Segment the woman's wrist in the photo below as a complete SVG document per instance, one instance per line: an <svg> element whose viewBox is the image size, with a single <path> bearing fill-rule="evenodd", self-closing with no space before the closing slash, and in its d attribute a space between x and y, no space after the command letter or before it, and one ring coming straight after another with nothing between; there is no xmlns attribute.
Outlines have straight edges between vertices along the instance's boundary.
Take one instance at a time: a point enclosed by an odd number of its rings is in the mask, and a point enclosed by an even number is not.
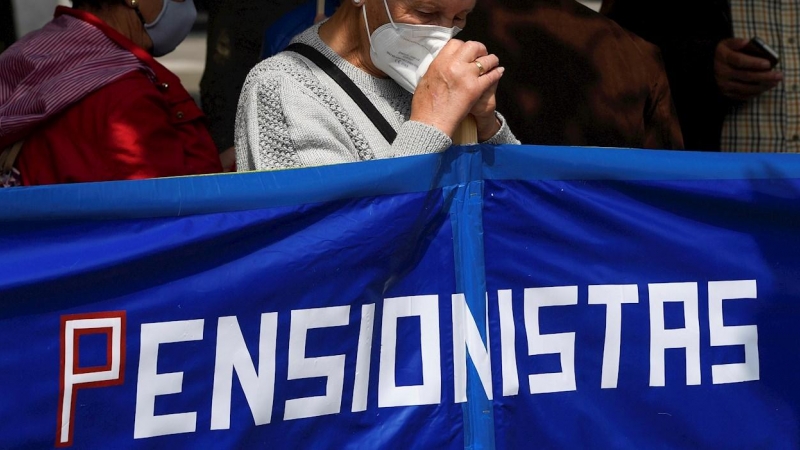
<svg viewBox="0 0 800 450"><path fill-rule="evenodd" d="M452 122L452 118L445 116L441 116L434 114L421 114L414 112L412 106L412 113L409 118L410 120L422 123L438 129L443 133L452 138L453 135L459 124Z"/></svg>
<svg viewBox="0 0 800 450"><path fill-rule="evenodd" d="M496 135L501 128L502 124L496 114L493 113L487 117L477 118L476 116L476 125L478 138L479 142L484 142L489 140Z"/></svg>

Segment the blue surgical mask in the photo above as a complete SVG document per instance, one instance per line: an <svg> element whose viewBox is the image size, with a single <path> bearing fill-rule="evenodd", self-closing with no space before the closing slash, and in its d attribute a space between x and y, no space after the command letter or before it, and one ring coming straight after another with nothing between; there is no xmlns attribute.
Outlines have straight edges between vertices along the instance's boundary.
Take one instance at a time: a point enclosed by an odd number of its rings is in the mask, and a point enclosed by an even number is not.
<svg viewBox="0 0 800 450"><path fill-rule="evenodd" d="M197 13L193 0L187 0L183 2L178 2L171 0L162 0L163 4L162 11L153 22L144 24L145 29L153 43L153 49L152 54L155 56L163 56L173 51L189 34L196 19Z"/></svg>

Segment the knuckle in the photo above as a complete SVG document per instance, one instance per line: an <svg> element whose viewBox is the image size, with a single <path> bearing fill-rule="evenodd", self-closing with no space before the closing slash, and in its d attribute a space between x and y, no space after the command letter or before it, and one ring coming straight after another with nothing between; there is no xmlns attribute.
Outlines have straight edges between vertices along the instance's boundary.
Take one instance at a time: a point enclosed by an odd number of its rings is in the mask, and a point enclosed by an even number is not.
<svg viewBox="0 0 800 450"><path fill-rule="evenodd" d="M454 39L451 39L445 44L440 53L440 55L445 54L445 55L450 54L451 54L457 51L457 50L463 43Z"/></svg>
<svg viewBox="0 0 800 450"><path fill-rule="evenodd" d="M484 45L479 42L475 41L467 41L466 44L470 46L470 49L480 51L480 50L483 46Z"/></svg>

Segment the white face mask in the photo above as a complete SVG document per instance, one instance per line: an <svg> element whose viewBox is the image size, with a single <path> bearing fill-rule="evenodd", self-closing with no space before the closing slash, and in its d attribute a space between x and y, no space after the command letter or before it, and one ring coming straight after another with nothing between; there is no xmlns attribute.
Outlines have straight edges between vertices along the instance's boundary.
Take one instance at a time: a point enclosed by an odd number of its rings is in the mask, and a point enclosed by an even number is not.
<svg viewBox="0 0 800 450"><path fill-rule="evenodd" d="M462 30L457 27L449 28L437 26L394 23L386 0L384 2L390 22L378 28L369 36L371 49L370 54L373 64L409 92L414 93L418 83L427 70L433 60L448 41ZM367 21L366 8L362 7L366 26L369 34L369 26Z"/></svg>

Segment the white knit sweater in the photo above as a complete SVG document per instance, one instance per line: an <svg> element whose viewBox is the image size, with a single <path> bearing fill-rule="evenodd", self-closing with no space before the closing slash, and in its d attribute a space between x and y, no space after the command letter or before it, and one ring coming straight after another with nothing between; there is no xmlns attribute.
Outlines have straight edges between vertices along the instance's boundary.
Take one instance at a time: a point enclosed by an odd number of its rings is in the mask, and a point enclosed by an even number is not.
<svg viewBox="0 0 800 450"><path fill-rule="evenodd" d="M239 171L280 169L315 166L428 153L441 152L452 145L451 139L435 127L410 120L412 95L390 79L377 78L367 74L339 56L319 38L319 23L296 37L293 41L307 44L318 50L340 68L363 92L398 133L394 142L390 145L356 103L331 78L315 65L296 53L285 51L258 64L248 75L239 102L236 120L235 144ZM519 143L501 118L504 126L487 144Z"/></svg>

